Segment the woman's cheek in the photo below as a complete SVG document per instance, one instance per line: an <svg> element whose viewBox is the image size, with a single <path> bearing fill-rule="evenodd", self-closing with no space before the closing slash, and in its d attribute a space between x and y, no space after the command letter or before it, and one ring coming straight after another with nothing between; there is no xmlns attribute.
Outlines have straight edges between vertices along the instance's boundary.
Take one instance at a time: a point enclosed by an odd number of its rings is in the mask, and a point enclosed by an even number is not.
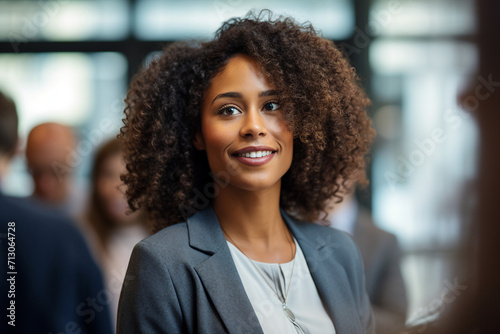
<svg viewBox="0 0 500 334"><path fill-rule="evenodd" d="M211 127L210 129L207 129L205 137L205 143L207 155L211 168L215 167L219 168L223 167L221 165L225 164L225 149L231 142L227 136L222 128Z"/></svg>

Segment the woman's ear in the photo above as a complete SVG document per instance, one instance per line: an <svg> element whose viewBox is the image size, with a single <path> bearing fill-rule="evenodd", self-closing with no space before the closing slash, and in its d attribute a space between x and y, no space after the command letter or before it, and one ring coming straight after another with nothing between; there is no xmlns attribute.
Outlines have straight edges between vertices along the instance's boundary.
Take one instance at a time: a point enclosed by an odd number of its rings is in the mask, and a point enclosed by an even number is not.
<svg viewBox="0 0 500 334"><path fill-rule="evenodd" d="M205 142L203 137L200 131L197 131L193 140L193 145L194 145L196 149L201 150L205 150Z"/></svg>

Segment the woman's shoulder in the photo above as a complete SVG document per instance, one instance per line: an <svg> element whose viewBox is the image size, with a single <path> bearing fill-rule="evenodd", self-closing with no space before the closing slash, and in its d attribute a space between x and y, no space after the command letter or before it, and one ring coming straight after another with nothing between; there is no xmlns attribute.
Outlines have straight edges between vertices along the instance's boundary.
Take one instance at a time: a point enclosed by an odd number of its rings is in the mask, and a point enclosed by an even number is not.
<svg viewBox="0 0 500 334"><path fill-rule="evenodd" d="M175 259L185 254L189 248L189 243L188 230L185 222L163 228L163 229L148 237L139 242L134 248L134 252L146 253L150 255L150 256Z"/></svg>

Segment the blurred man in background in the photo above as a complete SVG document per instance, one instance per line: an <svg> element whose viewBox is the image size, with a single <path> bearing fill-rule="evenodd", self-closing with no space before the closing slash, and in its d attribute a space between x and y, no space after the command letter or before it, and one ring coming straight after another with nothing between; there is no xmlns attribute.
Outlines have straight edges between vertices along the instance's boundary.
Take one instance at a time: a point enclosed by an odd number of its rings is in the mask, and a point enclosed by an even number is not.
<svg viewBox="0 0 500 334"><path fill-rule="evenodd" d="M67 215L71 217L76 217L82 212L84 204L83 202L84 196L75 191L74 187L73 172L78 165L79 161L75 154L76 142L76 138L72 129L67 126L55 123L44 123L34 127L29 134L26 146L26 154L27 166L33 179L34 185L33 199L37 200L42 204Z"/></svg>
<svg viewBox="0 0 500 334"><path fill-rule="evenodd" d="M366 282L366 288L371 302L376 324L376 332L380 334L390 333L404 326L407 312L407 298L405 286L400 267L400 258L401 252L395 236L377 227L374 223L369 212L361 207L355 198L354 191L344 196L341 203L332 203L332 208L327 218L331 226L351 234L359 249L364 263Z"/></svg>
<svg viewBox="0 0 500 334"><path fill-rule="evenodd" d="M78 230L62 216L48 211L25 199L15 198L3 195L0 187L0 263L2 270L0 274L0 304L1 316L0 333L112 333L109 309L109 292L104 289L101 274ZM18 137L17 131L18 121L15 105L12 100L0 93L0 180L5 176L9 162L15 154Z"/></svg>
<svg viewBox="0 0 500 334"><path fill-rule="evenodd" d="M18 144L18 137L17 133L18 123L18 119L15 105L13 101L0 92L0 168L0 190L2 185L2 177L8 172L10 160L14 157Z"/></svg>

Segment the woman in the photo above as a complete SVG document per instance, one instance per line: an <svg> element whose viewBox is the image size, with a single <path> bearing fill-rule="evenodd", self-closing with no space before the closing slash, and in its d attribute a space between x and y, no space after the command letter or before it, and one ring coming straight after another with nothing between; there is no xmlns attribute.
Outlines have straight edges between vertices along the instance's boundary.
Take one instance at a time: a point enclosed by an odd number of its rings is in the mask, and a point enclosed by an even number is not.
<svg viewBox="0 0 500 334"><path fill-rule="evenodd" d="M212 41L204 43L177 43L165 48L163 55L135 78L128 93L125 124L121 134L126 146L127 173L124 177L130 208L144 208L148 213L155 235L139 243L132 254L127 275L134 278L124 285L121 296L118 325L118 333L290 333L373 333L373 326L370 304L365 291L361 259L351 239L340 231L298 220L314 221L324 211L327 200L338 195L338 180L347 178L365 164L364 157L374 133L364 109L369 101L357 84L355 73L333 43L318 37L312 26L300 26L289 18L268 19L248 17L228 21L219 29Z"/></svg>
<svg viewBox="0 0 500 334"><path fill-rule="evenodd" d="M113 320L115 324L119 296L132 250L135 244L148 235L146 228L141 224L143 220L138 212L127 216L128 207L124 193L123 185L119 177L126 171L123 159L123 153L120 141L116 139L112 139L104 144L97 152L94 162L92 174L92 187L88 210L85 219L87 234L97 261L100 265L104 275L105 286Z"/></svg>

